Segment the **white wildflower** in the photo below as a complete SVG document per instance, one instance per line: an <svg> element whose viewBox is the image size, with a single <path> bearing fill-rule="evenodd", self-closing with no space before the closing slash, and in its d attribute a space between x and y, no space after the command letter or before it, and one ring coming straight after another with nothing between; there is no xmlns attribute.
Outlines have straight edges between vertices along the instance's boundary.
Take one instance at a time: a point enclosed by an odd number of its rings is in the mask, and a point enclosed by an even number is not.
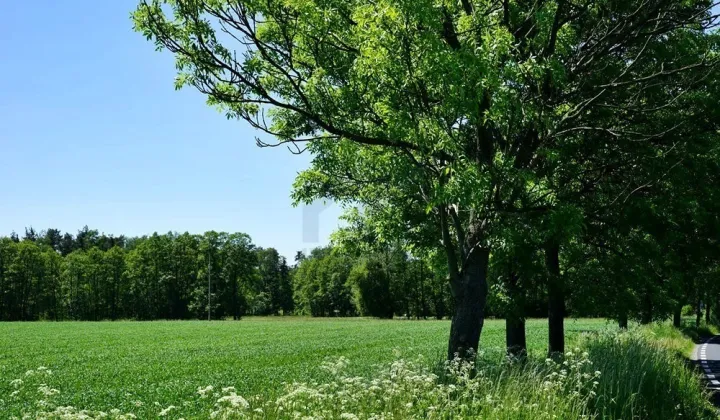
<svg viewBox="0 0 720 420"><path fill-rule="evenodd" d="M38 387L38 392L46 396L51 396L59 394L60 392L59 390L52 388L51 388L44 384L41 384L39 388Z"/></svg>
<svg viewBox="0 0 720 420"><path fill-rule="evenodd" d="M166 408L160 411L160 412L158 415L161 417L167 416L172 410L176 409L176 407L172 405L171 405Z"/></svg>
<svg viewBox="0 0 720 420"><path fill-rule="evenodd" d="M214 388L212 385L210 385L204 388L198 387L197 393L203 398L205 398L209 395L208 394L212 392Z"/></svg>
<svg viewBox="0 0 720 420"><path fill-rule="evenodd" d="M243 397L233 393L220 398L217 402L221 404L228 403L231 407L236 408L249 408L249 404Z"/></svg>

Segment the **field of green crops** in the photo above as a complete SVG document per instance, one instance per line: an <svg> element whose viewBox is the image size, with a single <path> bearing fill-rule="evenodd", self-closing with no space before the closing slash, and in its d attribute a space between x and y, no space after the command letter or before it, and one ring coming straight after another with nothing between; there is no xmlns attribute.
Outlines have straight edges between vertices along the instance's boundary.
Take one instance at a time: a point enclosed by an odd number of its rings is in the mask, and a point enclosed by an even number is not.
<svg viewBox="0 0 720 420"><path fill-rule="evenodd" d="M323 381L327 373L319 367L326 358L345 356L350 362L349 371L358 375L372 375L379 367L399 358L414 359L421 355L429 365L443 359L449 327L449 321L417 321L357 319L249 318L238 321L100 322L30 323L0 323L0 413L19 413L23 410L23 401L7 397L13 392L12 380L24 378L25 372L43 366L54 372L44 381L60 393L52 398L59 404L94 410L118 409L145 417L158 412L158 408L194 399L200 386L234 387L240 395L273 395L281 390L283 382ZM504 342L504 321L487 321L481 341L484 358L502 357ZM530 320L528 324L528 343L531 353L542 355L546 347L547 328L544 320ZM569 341L583 331L604 329L612 326L603 320L569 320L566 327ZM208 407L186 407L186 411L201 413Z"/></svg>

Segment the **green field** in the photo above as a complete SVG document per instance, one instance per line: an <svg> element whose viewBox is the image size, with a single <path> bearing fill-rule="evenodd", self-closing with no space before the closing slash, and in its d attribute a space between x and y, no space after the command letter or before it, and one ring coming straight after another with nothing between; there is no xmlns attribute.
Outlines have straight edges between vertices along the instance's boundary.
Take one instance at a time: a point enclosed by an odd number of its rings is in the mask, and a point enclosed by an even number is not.
<svg viewBox="0 0 720 420"><path fill-rule="evenodd" d="M449 321L416 321L356 319L248 318L241 321L204 322L200 321L128 322L0 323L0 413L20 413L23 403L4 397L12 392L11 381L40 366L48 367L53 373L46 383L62 392L54 398L57 403L86 409L107 410L115 408L144 417L156 414L158 405L163 407L196 398L198 388L210 385L217 387L234 386L240 395L273 394L282 389L282 382L324 380L326 374L319 366L327 357L344 356L351 360L350 372L365 376L396 358L398 349L404 358L413 359L422 354L429 364L443 359L449 327ZM481 343L486 358L496 358L502 355L504 343L504 321L486 321ZM545 320L529 320L528 325L528 345L531 352L541 355L545 348L547 329ZM605 329L609 324L604 320L569 320L566 325L569 341L583 331ZM196 401L184 413L199 415L207 412L207 407ZM136 400L144 403L140 408L135 405Z"/></svg>

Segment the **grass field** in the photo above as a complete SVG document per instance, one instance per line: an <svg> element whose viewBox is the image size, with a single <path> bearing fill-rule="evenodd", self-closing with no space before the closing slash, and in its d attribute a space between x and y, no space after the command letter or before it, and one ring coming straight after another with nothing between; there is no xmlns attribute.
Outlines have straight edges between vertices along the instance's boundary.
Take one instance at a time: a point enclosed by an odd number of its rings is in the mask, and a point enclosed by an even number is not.
<svg viewBox="0 0 720 420"><path fill-rule="evenodd" d="M12 392L11 381L40 366L48 367L54 372L47 380L48 385L61 391L55 398L56 403L87 409L106 411L115 408L146 418L156 415L159 408L197 397L197 388L209 385L217 387L235 386L239 395L273 394L281 390L283 382L324 380L327 374L319 367L327 357L346 356L350 361L349 372L360 375L372 375L380 366L398 358L395 349L402 351L402 357L411 359L421 355L429 364L443 359L449 328L449 321L389 321L362 319L247 318L240 321L99 322L29 323L0 323L0 412L20 414L24 403L5 397ZM504 344L504 321L486 321L480 346L488 359L502 357ZM541 356L546 350L547 325L545 320L530 320L527 327L529 351ZM600 330L614 326L603 320L567 320L566 327L569 344L583 331ZM208 408L198 401L184 408L183 412L200 416Z"/></svg>

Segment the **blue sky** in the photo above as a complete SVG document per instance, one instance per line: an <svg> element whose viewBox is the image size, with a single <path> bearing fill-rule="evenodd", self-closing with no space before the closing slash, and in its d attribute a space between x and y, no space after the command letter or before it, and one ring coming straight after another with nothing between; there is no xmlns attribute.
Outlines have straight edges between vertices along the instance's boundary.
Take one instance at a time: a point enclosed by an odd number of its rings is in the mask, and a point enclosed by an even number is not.
<svg viewBox="0 0 720 420"><path fill-rule="evenodd" d="M175 71L171 54L155 52L154 46L132 30L129 14L135 8L136 0L91 1L87 0L60 1L43 0L28 2L4 2L0 37L0 229L0 235L23 231L27 225L39 230L53 227L73 233L85 225L109 234L143 235L154 232L185 231L196 233L211 230L249 233L258 246L273 246L290 258L296 250L309 249L327 241L327 237L337 226L338 206L333 206L320 212L318 242L303 235L303 209L291 207L290 191L296 173L309 165L309 155L295 156L285 149L260 149L255 144L254 137L259 134L243 122L226 120L223 116L205 105L203 96L189 88L178 92L172 88Z"/></svg>

